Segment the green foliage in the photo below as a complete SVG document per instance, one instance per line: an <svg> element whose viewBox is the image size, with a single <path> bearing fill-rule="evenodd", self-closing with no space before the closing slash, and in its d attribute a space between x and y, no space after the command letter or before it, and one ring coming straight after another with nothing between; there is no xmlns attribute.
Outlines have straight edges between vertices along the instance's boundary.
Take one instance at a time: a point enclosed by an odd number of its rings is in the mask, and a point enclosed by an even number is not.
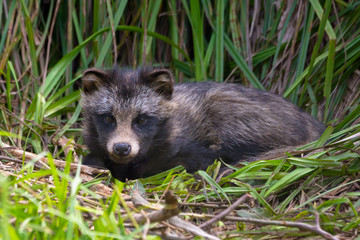
<svg viewBox="0 0 360 240"><path fill-rule="evenodd" d="M295 221L314 222L318 213L321 227L330 233L348 237L359 231L360 194L358 190L360 166L359 138L360 126L360 1L300 1L185 1L139 1L111 0L78 1L4 0L0 5L0 239L125 239L142 238L145 227L134 223L130 229L121 216L132 216L134 210L129 208L122 194L130 193L136 182L111 184L114 191L110 194L101 195L92 188L103 180L109 184L109 177L82 183L80 172L71 170L70 166L75 154L82 155L81 116L79 79L83 70L93 66L98 67L154 65L171 68L178 82L211 80L216 81L238 82L248 86L271 91L284 96L320 120L331 125L319 140L301 148L284 158L245 163L241 166L229 166L235 172L222 176L220 166L224 165L220 160L206 171L199 171L196 177L187 173L181 166L140 181L146 194L158 200L166 189L172 189L183 203L219 202L228 204L248 192L255 201L255 207L237 210L238 216ZM295 236L292 228L269 226L252 229L245 223L220 236L250 238L265 237L282 232L283 236ZM49 161L39 169L39 159L28 160L25 156L11 156L5 144L47 157ZM65 149L57 141L66 137L76 141L75 152L65 153ZM183 214L189 218L201 208L186 206ZM54 157L67 161L63 169L57 169ZM309 233L296 232L298 237L308 237ZM150 233L147 238L157 238ZM204 221L198 217L197 222Z"/></svg>

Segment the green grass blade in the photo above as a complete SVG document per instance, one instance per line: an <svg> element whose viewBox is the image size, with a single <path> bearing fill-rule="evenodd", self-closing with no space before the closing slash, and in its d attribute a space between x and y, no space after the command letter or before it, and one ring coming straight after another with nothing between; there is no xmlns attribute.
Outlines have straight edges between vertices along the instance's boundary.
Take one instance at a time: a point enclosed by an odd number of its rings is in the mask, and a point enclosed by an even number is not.
<svg viewBox="0 0 360 240"><path fill-rule="evenodd" d="M151 14L148 14L147 25L147 30L151 32L155 32L156 22L157 24L157 19L162 2L163 1L150 1L148 2L149 6L149 10ZM149 56L152 46L153 38L152 39L151 37L147 39L146 48L146 55Z"/></svg>
<svg viewBox="0 0 360 240"><path fill-rule="evenodd" d="M49 107L45 109L45 112L44 117L48 117L52 115L52 117L53 117L60 113L60 114L62 113L61 110L62 110L72 103L78 100L80 96L80 91L78 90L72 92L66 96L62 98L56 102L50 105Z"/></svg>
<svg viewBox="0 0 360 240"><path fill-rule="evenodd" d="M199 170L198 173L204 180L214 188L226 198L229 203L230 201L227 195L224 191L215 180L208 175L205 171Z"/></svg>
<svg viewBox="0 0 360 240"><path fill-rule="evenodd" d="M279 42L283 42L283 39L288 25L291 18L292 18L292 14L294 10L297 5L297 1L293 1L289 12L286 19L283 27L282 28L279 39ZM270 79L274 78L273 77L274 70L276 66L276 63L278 59L278 56L280 52L281 44L278 44L276 48L275 54L273 60L272 66L273 66L271 71L270 74Z"/></svg>
<svg viewBox="0 0 360 240"><path fill-rule="evenodd" d="M344 128L349 127L349 125L353 123L356 119L360 119L360 105L358 105L346 116L344 118L335 128L335 132L337 132Z"/></svg>
<svg viewBox="0 0 360 240"><path fill-rule="evenodd" d="M4 27L1 31L0 44L0 53L3 53L4 51L4 47L5 41L8 36L8 31L10 23L12 22L15 16L14 13L17 1L11 1L11 4L9 10L8 16L5 23ZM2 7L2 4L1 5Z"/></svg>
<svg viewBox="0 0 360 240"><path fill-rule="evenodd" d="M211 63L212 57L214 52L216 39L216 33L213 33L208 44L207 50L204 58L204 62L205 66L209 66ZM221 81L224 79L219 79L215 77L215 81Z"/></svg>
<svg viewBox="0 0 360 240"><path fill-rule="evenodd" d="M286 186L300 178L310 173L315 170L312 168L298 168L292 171L293 172L288 173L283 177L275 183L269 187L269 189L265 192L264 197L266 197L270 195L272 193L277 192L284 188Z"/></svg>
<svg viewBox="0 0 360 240"><path fill-rule="evenodd" d="M328 35L330 39L329 46L329 52L327 62L326 75L325 79L324 94L325 100L326 98L324 117L324 121L326 121L329 114L329 109L331 89L333 74L335 55L336 39L336 35L333 29L328 21L328 17L330 12L331 6L331 1L327 0L325 4L325 12L323 15L323 10L317 0L312 0L310 1L318 16L321 19L319 31L321 31L319 34L318 45L320 45L323 33L323 27Z"/></svg>
<svg viewBox="0 0 360 240"><path fill-rule="evenodd" d="M301 186L293 191L278 207L279 213L283 213L284 212L286 207L288 206L291 201L293 201L296 196L307 187L309 183L310 183L315 180L314 179L322 170L323 169L319 168L311 174Z"/></svg>
<svg viewBox="0 0 360 240"><path fill-rule="evenodd" d="M51 21L53 14L52 16L55 1L51 1L50 4L49 13L46 22L45 27L43 32L43 36L41 38L40 44L38 46L36 51L36 55L39 59L39 56L44 45L46 40L48 39L48 33Z"/></svg>
<svg viewBox="0 0 360 240"><path fill-rule="evenodd" d="M112 17L112 13L110 3L109 1L106 1L108 12L110 16L110 22L114 27L115 31L118 26L120 22L120 20L127 5L127 0L123 1L120 1L120 5L119 5L114 17ZM95 64L95 67L101 67L103 64L105 58L108 54L113 38L111 32L109 32L106 38L104 43L101 48L101 52L100 50L99 56ZM113 49L113 51L117 51L117 49ZM117 61L115 58L115 62Z"/></svg>
<svg viewBox="0 0 360 240"><path fill-rule="evenodd" d="M73 11L72 17L75 30L75 31L77 38L78 42L83 42L83 38L81 34L82 34L81 28L79 24L78 18L76 12L77 11ZM85 49L81 49L80 53L81 55L81 59L83 66L87 66L88 65L87 63L86 54L84 50Z"/></svg>
<svg viewBox="0 0 360 240"><path fill-rule="evenodd" d="M200 10L200 1L190 1L190 10L187 1L183 0L181 1L187 14L189 19L190 24L192 28L193 38L194 57L195 77L196 81L205 80L207 79L206 70L206 66L204 66L203 56L204 52L204 37L202 33L203 31L203 18L202 14Z"/></svg>
<svg viewBox="0 0 360 240"><path fill-rule="evenodd" d="M32 25L30 16L29 11L26 6L24 0L20 0L21 6L25 16L25 25L27 33L28 40L30 51L30 55L33 73L35 76L39 76L37 56L36 54L35 39Z"/></svg>
<svg viewBox="0 0 360 240"><path fill-rule="evenodd" d="M224 43L227 50L227 51L242 72L250 83L255 87L262 90L265 90L264 86L261 83L253 72L248 66L246 62L240 54L236 49L235 45L231 42L231 39L227 36L225 35Z"/></svg>
<svg viewBox="0 0 360 240"><path fill-rule="evenodd" d="M225 1L217 1L216 4L216 13L217 17L215 22L216 32L215 57L215 80L218 81L223 81L224 77L224 19L225 5Z"/></svg>
<svg viewBox="0 0 360 240"><path fill-rule="evenodd" d="M331 1L329 0L326 1L325 6L325 12L323 16L323 12L324 12L318 0L310 0L310 2L312 5L318 17L321 21L325 21L325 30L327 33L330 39L336 39L336 35L329 21L328 22L328 18L331 8Z"/></svg>
<svg viewBox="0 0 360 240"><path fill-rule="evenodd" d="M331 39L329 45L329 53L327 61L326 75L325 79L324 88L324 96L326 100L325 106L324 117L324 121L326 122L328 118L328 116L332 116L332 112L329 111L329 107L331 99L331 92L333 77L334 65L335 59L335 55L336 39Z"/></svg>
<svg viewBox="0 0 360 240"><path fill-rule="evenodd" d="M170 0L169 6L171 14L170 18L169 16L170 26L170 31L171 39L177 46L179 43L178 27L178 22L177 17L178 17L176 9L176 1L174 0ZM179 59L179 52L177 48L172 47L172 57L175 59Z"/></svg>
<svg viewBox="0 0 360 240"><path fill-rule="evenodd" d="M8 66L7 71L5 78L6 80L6 92L7 108L10 110L8 111L12 111L12 106L11 95L11 91L12 87L10 81L11 81L10 72L10 66L8 62Z"/></svg>
<svg viewBox="0 0 360 240"><path fill-rule="evenodd" d="M300 52L298 58L298 63L297 65L295 79L297 79L304 70L309 44L310 39L311 29L313 25L314 13L314 8L308 5L307 7L308 15L306 19L306 27L302 34L302 38L300 42L301 46ZM300 97L298 102L300 105L303 104L303 100L307 89L308 84L309 74L308 74L303 85L303 90Z"/></svg>
<svg viewBox="0 0 360 240"><path fill-rule="evenodd" d="M230 20L230 25L232 41L234 44L238 52L239 51L240 53L241 49L241 45L240 41L241 41L240 33L240 29L238 21L238 16L236 10L236 3L239 1L231 0L230 1L230 16L229 22Z"/></svg>
<svg viewBox="0 0 360 240"><path fill-rule="evenodd" d="M101 22L100 17L101 13L100 12L101 10L100 5L101 7L100 0L94 0L93 3L93 15L92 13L93 18L92 25L93 27L92 32L93 34L97 32L101 29ZM92 41L92 47L94 55L96 59L99 57L99 41L97 38L93 38Z"/></svg>
<svg viewBox="0 0 360 240"><path fill-rule="evenodd" d="M326 144L325 143L329 140L330 136L333 132L334 128L330 125L331 126L328 126L324 133L322 135L316 142L315 146L313 147L317 148L322 146Z"/></svg>

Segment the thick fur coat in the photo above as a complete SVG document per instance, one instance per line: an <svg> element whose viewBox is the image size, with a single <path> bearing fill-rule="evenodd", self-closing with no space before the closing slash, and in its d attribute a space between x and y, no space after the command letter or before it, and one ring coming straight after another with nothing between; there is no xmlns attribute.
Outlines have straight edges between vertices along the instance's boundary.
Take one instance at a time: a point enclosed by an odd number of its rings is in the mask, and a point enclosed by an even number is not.
<svg viewBox="0 0 360 240"><path fill-rule="evenodd" d="M88 69L83 76L82 104L84 112L84 140L90 151L84 160L85 164L102 165L109 169L114 177L122 181L150 176L181 164L189 171L193 172L200 169L204 169L216 159L221 159L230 164L246 161L272 150L289 146L296 146L316 140L324 132L325 126L286 100L274 94L244 87L238 84L208 82L194 83L174 84L173 76L168 70L162 69L141 68L137 70L124 69L120 70L116 69L105 71L97 69Z"/></svg>

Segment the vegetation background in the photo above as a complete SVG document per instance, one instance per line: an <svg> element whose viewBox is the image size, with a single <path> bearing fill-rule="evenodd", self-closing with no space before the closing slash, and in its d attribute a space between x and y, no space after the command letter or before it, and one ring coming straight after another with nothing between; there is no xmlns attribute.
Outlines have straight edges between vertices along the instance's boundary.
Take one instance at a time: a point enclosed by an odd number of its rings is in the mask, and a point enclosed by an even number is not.
<svg viewBox="0 0 360 240"><path fill-rule="evenodd" d="M1 0L0 8L0 239L127 239L140 238L153 239L174 235L180 239L200 234L161 222L127 223L138 210L131 207L127 194L137 189L150 201L162 199L165 191L171 189L178 198L182 218L198 226L211 219L222 209L233 206L228 216L214 223L212 229L205 229L214 236L221 238L267 238L302 239L322 236L331 239L355 238L360 230L360 218L358 214L360 207L360 97L360 1L318 0L265 1L255 0L196 1L178 0L134 1L118 0L69 1L29 0ZM274 92L285 97L328 125L328 129L319 140L283 158L247 163L233 168L234 172L226 176L219 173L220 162L216 162L208 171L200 171L196 178L179 167L153 177L125 183L113 181L105 174L97 178L85 178L90 174L76 169L76 162L84 153L81 134L81 108L78 103L81 85L79 81L82 71L90 67L111 67L115 65L134 67L145 65L162 66L172 70L178 82L211 80L215 81L238 82L245 85ZM297 222L314 226L312 230L286 224L278 226L275 220ZM250 200L235 207L234 202L247 192ZM260 225L246 219L259 219L267 222ZM332 235L327 235L316 230L322 229Z"/></svg>

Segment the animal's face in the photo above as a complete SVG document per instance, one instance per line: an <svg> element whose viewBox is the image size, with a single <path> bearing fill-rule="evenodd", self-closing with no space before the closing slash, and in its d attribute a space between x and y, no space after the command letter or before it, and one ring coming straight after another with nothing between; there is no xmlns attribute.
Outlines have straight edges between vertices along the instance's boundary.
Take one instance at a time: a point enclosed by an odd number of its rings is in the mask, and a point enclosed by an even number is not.
<svg viewBox="0 0 360 240"><path fill-rule="evenodd" d="M126 164L138 157L144 157L152 146L158 141L157 136L162 129L173 108L170 100L172 92L173 83L170 73L164 70L154 70L150 72L138 71L111 71L89 70L83 76L84 88L82 96L82 104L84 109L86 121L92 124L95 128L98 143L97 145L107 152L110 159L117 163Z"/></svg>

